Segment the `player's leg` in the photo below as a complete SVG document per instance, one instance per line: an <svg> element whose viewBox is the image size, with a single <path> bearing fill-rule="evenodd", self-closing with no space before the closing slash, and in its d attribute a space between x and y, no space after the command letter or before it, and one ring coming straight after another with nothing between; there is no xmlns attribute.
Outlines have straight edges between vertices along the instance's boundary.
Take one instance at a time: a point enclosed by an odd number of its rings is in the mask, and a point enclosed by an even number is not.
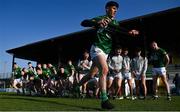
<svg viewBox="0 0 180 112"><path fill-rule="evenodd" d="M98 72L98 68L94 62L93 63L91 67L90 72L86 75L79 81L78 86L80 86L87 82L87 81L95 76Z"/></svg>
<svg viewBox="0 0 180 112"><path fill-rule="evenodd" d="M133 87L132 80L134 79L130 78L128 79L127 80L129 86L130 94L132 100L136 100L135 99L133 96Z"/></svg>
<svg viewBox="0 0 180 112"><path fill-rule="evenodd" d="M96 87L94 91L95 94L94 94L96 98L99 98L99 78L96 78L96 79L95 83Z"/></svg>
<svg viewBox="0 0 180 112"><path fill-rule="evenodd" d="M19 82L18 79L14 79L13 84L13 86L16 90L18 95L20 93L19 89L20 88L16 86L20 83Z"/></svg>
<svg viewBox="0 0 180 112"><path fill-rule="evenodd" d="M136 88L135 86L136 90L136 96L139 97L140 95L140 80L137 80L136 78L135 82Z"/></svg>
<svg viewBox="0 0 180 112"><path fill-rule="evenodd" d="M144 99L146 98L147 94L146 79L146 76L144 75L141 76L141 81L143 89Z"/></svg>
<svg viewBox="0 0 180 112"><path fill-rule="evenodd" d="M158 97L157 93L158 91L157 83L158 75L154 75L153 78L153 92L154 96L153 94L154 99L157 99Z"/></svg>
<svg viewBox="0 0 180 112"><path fill-rule="evenodd" d="M165 85L167 93L167 100L171 100L170 91L169 84L168 84L166 75L161 75L161 78L163 82Z"/></svg>
<svg viewBox="0 0 180 112"><path fill-rule="evenodd" d="M78 83L85 75L81 73L79 73L78 76ZM80 88L81 94L83 91L83 87L81 85Z"/></svg>
<svg viewBox="0 0 180 112"><path fill-rule="evenodd" d="M135 100L135 97L133 95L133 79L130 72L125 74L127 75L126 76L129 88L130 94L132 100Z"/></svg>
<svg viewBox="0 0 180 112"><path fill-rule="evenodd" d="M122 90L122 85L121 87L122 83L122 78L118 77L116 77L115 80L117 86L115 94L116 94L118 100L119 99L123 99L122 92L121 88Z"/></svg>
<svg viewBox="0 0 180 112"><path fill-rule="evenodd" d="M109 76L107 79L107 93L110 97L111 95L112 93L113 95L112 86L114 78L113 76Z"/></svg>
<svg viewBox="0 0 180 112"><path fill-rule="evenodd" d="M90 70L88 74L83 77L79 82L79 83L76 84L74 88L74 90L77 95L77 97L79 97L81 93L80 88L81 86L87 82L92 78L98 73L98 68L94 62L93 63Z"/></svg>
<svg viewBox="0 0 180 112"><path fill-rule="evenodd" d="M97 66L99 70L99 79L100 93L101 91L100 95L101 103L101 107L105 109L111 109L115 107L109 102L107 95L106 86L107 88L106 82L107 84L106 80L108 72L108 66L106 60L106 56L102 55L98 55L98 56L94 58L95 63Z"/></svg>
<svg viewBox="0 0 180 112"><path fill-rule="evenodd" d="M13 81L13 86L17 91L18 87L16 86L17 84L17 80L15 78Z"/></svg>
<svg viewBox="0 0 180 112"><path fill-rule="evenodd" d="M157 68L152 68L152 72L153 82L153 98L156 99L158 98L157 91L158 93L157 81L158 77L158 73Z"/></svg>

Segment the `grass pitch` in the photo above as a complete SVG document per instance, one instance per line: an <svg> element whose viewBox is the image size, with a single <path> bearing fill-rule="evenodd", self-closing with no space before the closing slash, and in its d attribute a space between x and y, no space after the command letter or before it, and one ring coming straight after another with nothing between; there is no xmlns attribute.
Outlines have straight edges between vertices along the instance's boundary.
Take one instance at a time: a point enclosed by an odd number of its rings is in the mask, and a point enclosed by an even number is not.
<svg viewBox="0 0 180 112"><path fill-rule="evenodd" d="M0 93L0 111L101 111L100 104L100 100L94 99L82 99L64 98L55 97L51 98L45 97L25 96L20 96L13 93ZM134 100L134 101L126 99L120 100L111 100L111 101L115 106L114 111L180 111L180 96L172 96L172 101L167 101L165 96L160 97L158 100L153 100L150 96L145 100Z"/></svg>

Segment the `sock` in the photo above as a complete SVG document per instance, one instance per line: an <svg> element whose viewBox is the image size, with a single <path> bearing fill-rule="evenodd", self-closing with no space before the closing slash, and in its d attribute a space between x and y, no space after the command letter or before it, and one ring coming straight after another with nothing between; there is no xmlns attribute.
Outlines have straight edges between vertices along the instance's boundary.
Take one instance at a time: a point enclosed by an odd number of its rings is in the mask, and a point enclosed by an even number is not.
<svg viewBox="0 0 180 112"><path fill-rule="evenodd" d="M101 101L105 101L109 99L108 98L107 95L106 90L102 90L100 96Z"/></svg>

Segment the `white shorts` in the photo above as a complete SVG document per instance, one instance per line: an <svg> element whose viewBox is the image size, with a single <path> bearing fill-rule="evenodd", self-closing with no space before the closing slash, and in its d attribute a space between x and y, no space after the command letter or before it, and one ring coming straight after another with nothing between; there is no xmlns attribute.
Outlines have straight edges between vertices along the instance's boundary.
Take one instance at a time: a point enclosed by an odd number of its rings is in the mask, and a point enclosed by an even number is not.
<svg viewBox="0 0 180 112"><path fill-rule="evenodd" d="M16 79L14 79L14 83L22 83L22 79L20 78Z"/></svg>
<svg viewBox="0 0 180 112"><path fill-rule="evenodd" d="M113 80L115 79L113 78L116 78L123 79L122 74L121 72L117 73L115 73L117 74L113 73L108 76L108 79Z"/></svg>
<svg viewBox="0 0 180 112"><path fill-rule="evenodd" d="M94 77L87 82L93 82L94 81L98 82L99 80L99 78L98 77Z"/></svg>
<svg viewBox="0 0 180 112"><path fill-rule="evenodd" d="M71 76L68 78L71 83L73 84L74 80L73 74L72 76Z"/></svg>
<svg viewBox="0 0 180 112"><path fill-rule="evenodd" d="M92 60L99 55L101 55L105 56L106 60L108 56L108 54L104 53L105 52L96 46L92 45L90 51L90 55Z"/></svg>
<svg viewBox="0 0 180 112"><path fill-rule="evenodd" d="M121 74L123 75L122 76L124 80L127 79L129 80L132 79L131 73L129 72L125 72Z"/></svg>
<svg viewBox="0 0 180 112"><path fill-rule="evenodd" d="M154 76L158 75L163 76L161 75L166 75L166 68L164 67L161 67L157 68L152 68L152 75Z"/></svg>

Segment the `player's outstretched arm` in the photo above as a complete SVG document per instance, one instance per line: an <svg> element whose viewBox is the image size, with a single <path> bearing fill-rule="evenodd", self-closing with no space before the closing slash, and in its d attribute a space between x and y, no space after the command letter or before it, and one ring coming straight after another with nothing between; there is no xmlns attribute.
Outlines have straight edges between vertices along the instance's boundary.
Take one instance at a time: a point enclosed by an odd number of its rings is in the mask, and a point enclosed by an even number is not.
<svg viewBox="0 0 180 112"><path fill-rule="evenodd" d="M125 34L132 36L136 36L139 35L139 31L135 29L129 30L123 27L118 26L120 25L109 24L108 26L111 28L112 28L113 31Z"/></svg>
<svg viewBox="0 0 180 112"><path fill-rule="evenodd" d="M85 27L90 27L103 28L107 27L108 25L112 20L108 18L104 18L100 20L91 19L87 19L81 22L81 25Z"/></svg>
<svg viewBox="0 0 180 112"><path fill-rule="evenodd" d="M99 24L95 21L88 19L86 19L81 22L81 26L86 27L97 27L98 25Z"/></svg>

